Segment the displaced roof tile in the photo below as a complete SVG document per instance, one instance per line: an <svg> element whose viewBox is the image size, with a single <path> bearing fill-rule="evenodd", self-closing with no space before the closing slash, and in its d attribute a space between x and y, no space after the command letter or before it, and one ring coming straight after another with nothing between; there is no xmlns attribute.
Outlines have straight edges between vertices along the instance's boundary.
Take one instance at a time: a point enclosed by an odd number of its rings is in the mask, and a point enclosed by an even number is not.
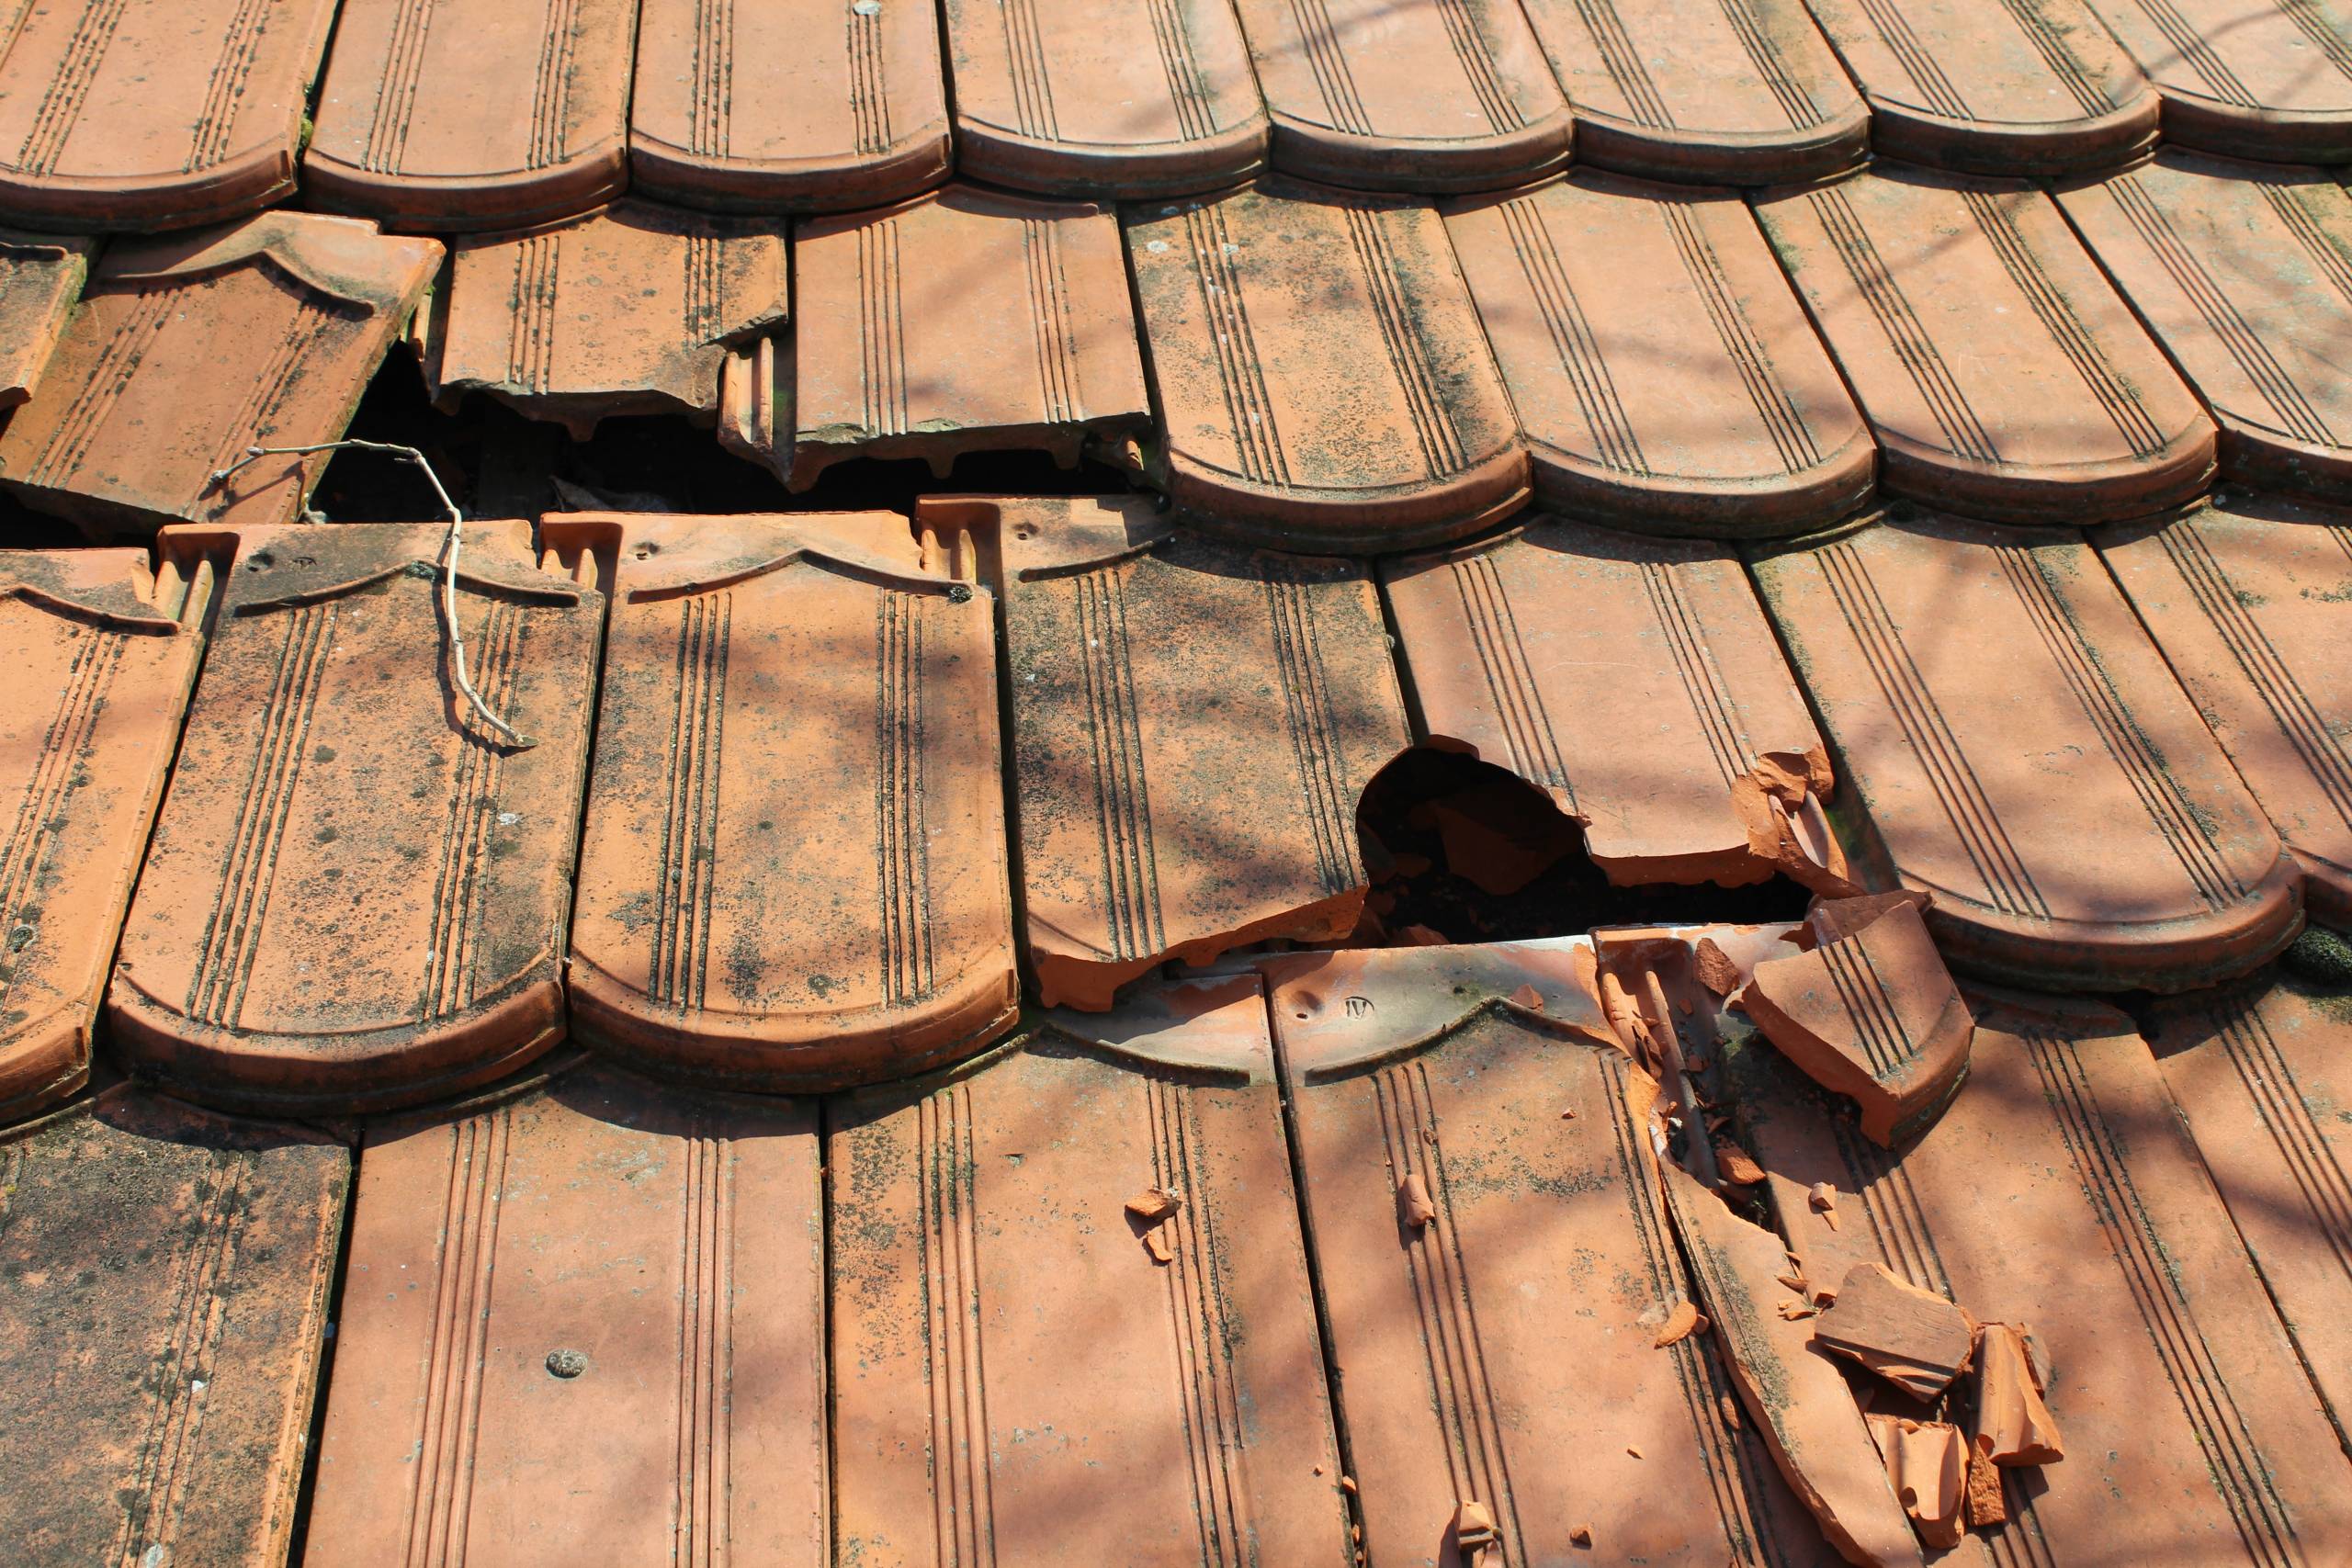
<svg viewBox="0 0 2352 1568"><path fill-rule="evenodd" d="M2352 155L2352 17L2334 0L2293 0L2288 4L2250 4L2244 0L2086 0L2089 7L2151 77L2162 101L2163 131L2165 141L2241 157L2337 163Z"/></svg>
<svg viewBox="0 0 2352 1568"><path fill-rule="evenodd" d="M40 235L0 230L0 411L28 401L69 325L86 280L95 243L86 239Z"/></svg>

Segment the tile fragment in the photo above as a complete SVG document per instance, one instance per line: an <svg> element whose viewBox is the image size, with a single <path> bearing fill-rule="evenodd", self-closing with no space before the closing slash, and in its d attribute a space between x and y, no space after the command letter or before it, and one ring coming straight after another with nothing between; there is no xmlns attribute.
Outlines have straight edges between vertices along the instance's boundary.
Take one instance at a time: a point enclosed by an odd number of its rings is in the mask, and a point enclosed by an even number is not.
<svg viewBox="0 0 2352 1568"><path fill-rule="evenodd" d="M87 277L96 243L88 239L0 230L0 411L14 408L29 400L69 325Z"/></svg>
<svg viewBox="0 0 2352 1568"><path fill-rule="evenodd" d="M1884 1458L1889 1479L1921 1540L1928 1546L1939 1549L1957 1548L1965 1533L1967 1456L1959 1428L1948 1423L1920 1421L1871 1411L1866 1417L1868 1427Z"/></svg>
<svg viewBox="0 0 2352 1568"><path fill-rule="evenodd" d="M2056 1424L2046 1404L2039 1373L2034 1370L2023 1333L2014 1325L1995 1323L1983 1325L1975 1395L1976 1423L1972 1441L1977 1453L1998 1467L2041 1466L2058 1463L2064 1456Z"/></svg>
<svg viewBox="0 0 2352 1568"><path fill-rule="evenodd" d="M1844 1278L1833 1302L1815 1325L1815 1343L1861 1366L1921 1401L1931 1402L1942 1393L1969 1363L1974 1342L1974 1326L1962 1309L1933 1292L1922 1290L1877 1263L1857 1264Z"/></svg>
<svg viewBox="0 0 2352 1568"><path fill-rule="evenodd" d="M2258 0L2087 0L2089 8L2148 74L2161 100L2165 141L2243 158L2336 164L2352 160L2352 17L2336 0L2296 0L2281 5Z"/></svg>

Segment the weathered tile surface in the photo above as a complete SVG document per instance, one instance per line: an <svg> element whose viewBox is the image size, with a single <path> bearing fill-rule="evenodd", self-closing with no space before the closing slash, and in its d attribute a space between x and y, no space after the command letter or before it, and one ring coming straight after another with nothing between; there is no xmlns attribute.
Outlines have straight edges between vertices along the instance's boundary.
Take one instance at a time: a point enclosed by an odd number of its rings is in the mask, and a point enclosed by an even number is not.
<svg viewBox="0 0 2352 1568"><path fill-rule="evenodd" d="M0 409L15 408L30 399L72 319L85 283L96 243L86 239L0 230Z"/></svg>
<svg viewBox="0 0 2352 1568"><path fill-rule="evenodd" d="M2019 184L1957 181L1928 174L1871 173L1830 187L1774 195L1758 206L1763 223L1849 381L1883 446L1881 485L1885 491L1999 521L2079 524L2144 513L2193 497L2213 474L2216 435L2211 420L2082 248L2048 197Z"/></svg>
<svg viewBox="0 0 2352 1568"><path fill-rule="evenodd" d="M992 598L961 579L967 552L917 542L905 518L888 513L808 513L787 517L557 516L544 524L549 539L616 535L618 560L568 972L574 1029L587 1042L642 1061L653 1074L761 1089L830 1087L904 1076L972 1052L1011 1025L1019 1008L1002 813Z"/></svg>
<svg viewBox="0 0 2352 1568"><path fill-rule="evenodd" d="M2165 140L2240 157L2335 163L2352 159L2352 17L2334 0L2086 0L2089 7L2145 70L2161 99Z"/></svg>
<svg viewBox="0 0 2352 1568"><path fill-rule="evenodd" d="M1523 430L1538 498L1586 518L1679 534L1755 535L1800 532L1851 512L1871 495L1878 456L1869 430L1745 205L1733 192L1694 192L1582 174L1544 187L1447 203L1445 225Z"/></svg>

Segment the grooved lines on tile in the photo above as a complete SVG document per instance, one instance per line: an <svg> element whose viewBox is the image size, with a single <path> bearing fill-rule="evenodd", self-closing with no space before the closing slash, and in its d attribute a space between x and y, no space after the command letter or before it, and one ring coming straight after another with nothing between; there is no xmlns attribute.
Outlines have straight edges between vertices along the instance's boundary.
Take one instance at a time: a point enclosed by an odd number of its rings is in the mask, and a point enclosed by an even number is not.
<svg viewBox="0 0 2352 1568"><path fill-rule="evenodd" d="M1291 475L1233 257L1238 248L1232 243L1222 203L1189 206L1184 214L1186 236L1216 360L1241 474L1259 484L1290 484Z"/></svg>
<svg viewBox="0 0 2352 1568"><path fill-rule="evenodd" d="M403 0L394 17L390 39L385 53L383 73L374 102L362 168L373 173L397 173L401 169L423 78L427 39L435 8L435 0Z"/></svg>
<svg viewBox="0 0 2352 1568"><path fill-rule="evenodd" d="M1786 473L1793 474L1820 463L1822 456L1792 391L1777 378L1770 354L1741 307L1716 251L1685 203L1670 197L1657 201L1658 211L1673 237L1687 271L1760 420L1769 434Z"/></svg>
<svg viewBox="0 0 2352 1568"><path fill-rule="evenodd" d="M1048 423L1072 423L1083 418L1085 403L1080 384L1080 366L1060 249L1058 223L1055 220L1027 217L1021 219L1027 286L1035 333L1038 373L1046 420Z"/></svg>
<svg viewBox="0 0 2352 1568"><path fill-rule="evenodd" d="M1198 62L1185 14L1183 0L1148 0L1147 7L1181 134L1187 140L1204 139L1216 133L1215 107Z"/></svg>
<svg viewBox="0 0 2352 1568"><path fill-rule="evenodd" d="M1383 342L1408 410L1430 479L1439 479L1460 471L1468 465L1426 344L1406 303L1393 245L1380 212L1348 204L1342 209Z"/></svg>
<svg viewBox="0 0 2352 1568"><path fill-rule="evenodd" d="M732 592L724 591L686 599L682 607L676 661L677 686L665 791L648 990L653 1000L692 1011L705 1008L718 871L717 859L728 671L731 649Z"/></svg>
<svg viewBox="0 0 2352 1568"><path fill-rule="evenodd" d="M1035 0L1000 0L1018 128L1024 136L1048 141L1059 139L1049 76L1048 59Z"/></svg>
<svg viewBox="0 0 2352 1568"><path fill-rule="evenodd" d="M462 735L435 891L423 1020L451 1016L471 1002L476 995L481 932L486 908L481 883L489 854L494 804L508 750L470 728ZM493 602L475 645L481 651L474 682L492 712L510 713L521 650L525 612L510 602Z"/></svg>
<svg viewBox="0 0 2352 1568"><path fill-rule="evenodd" d="M1615 386L1612 373L1571 283L1542 209L1531 198L1521 197L1504 202L1498 209L1531 292L1555 347L1561 368L1573 388L1578 409L1596 443L1600 461L1613 471L1646 477L1653 473L1643 456L1637 435Z"/></svg>
<svg viewBox="0 0 2352 1568"><path fill-rule="evenodd" d="M959 1081L919 1101L916 1151L927 1366L925 1383L930 1401L930 1463L937 1568L997 1568L992 1466L981 1333L976 1156L970 1085Z"/></svg>
<svg viewBox="0 0 2352 1568"><path fill-rule="evenodd" d="M865 156L887 152L893 141L882 17L878 6L870 12L853 6L848 10L849 101L854 123L856 152Z"/></svg>
<svg viewBox="0 0 2352 1568"><path fill-rule="evenodd" d="M546 18L537 77L526 167L542 168L560 162L567 152L570 132L570 109L581 0L546 0Z"/></svg>
<svg viewBox="0 0 2352 1568"><path fill-rule="evenodd" d="M725 1568L731 1537L731 1388L734 1373L733 1302L736 1292L734 1263L735 1210L733 1140L696 1129L684 1140L680 1248L683 1294L679 1319L674 1557L676 1568Z"/></svg>
<svg viewBox="0 0 2352 1568"><path fill-rule="evenodd" d="M1167 945L1138 705L1126 619L1125 570L1114 565L1072 579L1080 639L1095 794L1102 846L1106 931L1114 960L1126 960L1161 952Z"/></svg>
<svg viewBox="0 0 2352 1568"><path fill-rule="evenodd" d="M1672 655L1677 674L1688 698L1694 722L1702 734L1727 790L1748 773L1755 750L1702 623L1692 613L1669 564L1650 558L1640 561L1641 576L1657 626Z"/></svg>
<svg viewBox="0 0 2352 1568"><path fill-rule="evenodd" d="M26 482L38 487L63 487L82 463L149 352L175 315L175 290L156 288L140 292L117 323L66 415L60 419L27 468Z"/></svg>
<svg viewBox="0 0 2352 1568"><path fill-rule="evenodd" d="M1310 588L1280 563L1267 559L1261 567L1277 663L1306 815L1313 829L1318 872L1327 895L1344 893L1355 881L1354 798L1345 777Z"/></svg>
<svg viewBox="0 0 2352 1568"><path fill-rule="evenodd" d="M229 152L237 118L276 0L241 0L223 34L220 50L208 79L206 96L194 129L189 152L183 164L183 173L195 173L218 164Z"/></svg>
<svg viewBox="0 0 2352 1568"><path fill-rule="evenodd" d="M880 871L879 969L887 999L895 1005L919 1000L932 993L935 983L923 763L926 753L924 717L924 597L885 589L876 594L876 755L879 760L875 797L876 852Z"/></svg>
<svg viewBox="0 0 2352 1568"><path fill-rule="evenodd" d="M2303 1090L2293 1066L2254 998L2244 996L2216 1002L2205 1010L2206 1022L2220 1043L2274 1145L2280 1167L2292 1180L2305 1206L2303 1229L2321 1237L2347 1280L2352 1280L2352 1181L2322 1128L2312 1100Z"/></svg>
<svg viewBox="0 0 2352 1568"><path fill-rule="evenodd" d="M1535 784L1565 792L1573 813L1577 793L1566 769L1562 748L1529 660L1507 588L1488 552L1451 562L1448 570L1460 596L1464 615L1509 752L1511 771Z"/></svg>
<svg viewBox="0 0 2352 1568"><path fill-rule="evenodd" d="M903 435L910 425L898 220L892 217L857 228L864 433L871 436Z"/></svg>
<svg viewBox="0 0 2352 1568"><path fill-rule="evenodd" d="M734 85L735 0L695 0L689 130L689 150L699 155L722 158L731 151L731 113ZM849 12L849 34L854 73L858 58L859 23L871 19L860 17L853 7ZM859 107L854 85L851 97L854 111Z"/></svg>
<svg viewBox="0 0 2352 1568"><path fill-rule="evenodd" d="M22 171L40 177L52 175L85 107L106 54L133 0L84 0L73 34L43 93L41 100L16 162Z"/></svg>
<svg viewBox="0 0 2352 1568"><path fill-rule="evenodd" d="M13 822L0 848L0 945L12 958L0 971L0 1016L6 1016L9 997L24 964L15 936L47 873L57 835L93 755L93 740L132 634L76 627L77 647Z"/></svg>

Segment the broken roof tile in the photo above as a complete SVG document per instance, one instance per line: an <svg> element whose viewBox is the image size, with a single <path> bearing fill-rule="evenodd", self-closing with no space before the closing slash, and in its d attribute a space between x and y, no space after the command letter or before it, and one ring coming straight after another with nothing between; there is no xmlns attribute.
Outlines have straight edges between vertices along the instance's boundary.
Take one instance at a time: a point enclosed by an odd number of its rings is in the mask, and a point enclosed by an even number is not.
<svg viewBox="0 0 2352 1568"><path fill-rule="evenodd" d="M829 464L853 457L922 457L943 478L958 454L1018 447L1042 449L1073 468L1088 438L1141 432L1150 417L1115 218L1094 204L1051 203L958 186L885 210L804 222L794 239L797 327L787 353L769 339L730 359L721 414L720 438L740 455L775 468L795 490L807 488Z"/></svg>
<svg viewBox="0 0 2352 1568"><path fill-rule="evenodd" d="M1592 955L1582 939L1302 955L1265 960L1334 1357L1348 1373L1340 1391L1367 1548L1377 1561L1457 1562L1449 1528L1475 1506L1491 1521L1503 1563L1567 1563L1588 1541L1608 1560L1717 1568L1724 1562L1826 1564L1837 1560L1779 1476L1751 1425L1728 1418L1716 1333L1664 1335L1688 1316L1693 1295L1668 1228L1645 1103L1657 1089L1617 1048L1586 986ZM1399 1193L1423 1192L1431 1216L1419 1227L1399 1220Z"/></svg>
<svg viewBox="0 0 2352 1568"><path fill-rule="evenodd" d="M102 258L33 399L12 415L0 437L0 480L29 505L70 518L90 531L146 530L177 519L245 527L290 520L326 464L321 456L258 458L226 479L217 477L254 445L288 447L341 437L369 378L435 274L443 251L435 241L382 236L366 221L274 211L229 227L113 245Z"/></svg>
<svg viewBox="0 0 2352 1568"><path fill-rule="evenodd" d="M1524 431L1539 499L1593 519L1676 534L1756 535L1801 532L1852 512L1871 495L1877 460L1873 439L1745 204L1734 192L1690 191L1584 174L1538 188L1448 202L1445 225Z"/></svg>
<svg viewBox="0 0 2352 1568"><path fill-rule="evenodd" d="M1780 1067L1772 1083L1749 1082L1743 1096L1759 1159L1790 1180L1834 1183L1845 1221L1835 1233L1803 1205L1781 1205L1781 1224L1810 1270L1840 1252L1877 1261L1990 1323L2030 1324L2045 1359L2047 1404L2065 1434L2064 1459L2025 1480L2005 1471L2008 1524L1986 1533L1995 1562L2325 1562L2352 1552L2352 1493L2344 1455L2149 1057L2127 1016L2100 1004L1990 991L1971 994L1979 1019L1972 1082L1941 1120L1898 1156L1874 1147Z"/></svg>
<svg viewBox="0 0 2352 1568"><path fill-rule="evenodd" d="M2352 750L2340 718L2352 709L2352 678L2343 656L2352 633L2352 513L2233 493L2167 521L2110 526L2095 536L2102 557L2212 732L2308 876L2306 900L2312 914L2335 925L2352 925Z"/></svg>
<svg viewBox="0 0 2352 1568"><path fill-rule="evenodd" d="M1497 0L1236 0L1272 122L1272 159L1276 167L1301 177L1362 189L1430 192L1507 187L1539 176L1567 163L1571 135L1570 110L1521 10Z"/></svg>
<svg viewBox="0 0 2352 1568"><path fill-rule="evenodd" d="M481 390L526 414L564 423L576 440L586 440L603 417L680 412L701 421L715 420L729 345L784 327L789 302L789 266L783 227L773 220L714 219L624 201L591 216L528 233L454 240L449 276L418 320L425 374L445 408L467 391Z"/></svg>
<svg viewBox="0 0 2352 1568"><path fill-rule="evenodd" d="M2341 163L2352 156L2352 18L2335 0L2087 0L2089 8L2141 65L2160 95L2165 141L2235 156L2282 161Z"/></svg>
<svg viewBox="0 0 2352 1568"><path fill-rule="evenodd" d="M0 1492L0 1521L12 1560L31 1568L107 1563L270 1568L288 1560L351 1162L347 1151L312 1131L232 1121L119 1085L0 1142L7 1214L0 1238L0 1373L11 1393L0 1405L0 1452L8 1455L17 1478Z"/></svg>
<svg viewBox="0 0 2352 1568"><path fill-rule="evenodd" d="M15 151L0 160L0 220L39 229L149 231L225 221L290 196L307 96L336 10L334 0L174 0L168 5L79 2L15 7L0 64L0 145Z"/></svg>
<svg viewBox="0 0 2352 1568"><path fill-rule="evenodd" d="M305 1562L341 1568L411 1560L548 1568L583 1562L751 1562L814 1568L827 1560L821 1177L814 1104L669 1092L598 1065L580 1065L532 1089L423 1118L371 1123L364 1146Z"/></svg>
<svg viewBox="0 0 2352 1568"><path fill-rule="evenodd" d="M1613 883L1756 884L1780 870L1819 886L1842 888L1846 867L1821 808L1834 789L1828 757L1738 562L1719 546L1634 537L1555 518L1535 518L1498 543L1385 562L1382 574L1426 737L1465 746L1544 791L1562 810L1583 820L1587 851Z"/></svg>
<svg viewBox="0 0 2352 1568"><path fill-rule="evenodd" d="M827 211L885 204L940 184L950 171L951 138L936 14L921 0L785 0L752 6L690 0L641 0L628 121L631 185L647 195L699 208L744 212Z"/></svg>
<svg viewBox="0 0 2352 1568"><path fill-rule="evenodd" d="M827 1104L838 1560L870 1564L1115 1562L1141 1568L1195 1568L1203 1562L1345 1563L1351 1543L1324 1371L1257 977L1243 976L1157 986L1109 1018L1044 1015L1017 1041L956 1073L839 1097ZM1174 1193L1176 1208L1156 1220L1129 1214L1124 1200L1147 1186Z"/></svg>
<svg viewBox="0 0 2352 1568"><path fill-rule="evenodd" d="M2191 498L2211 479L2215 457L2214 426L2041 191L2011 182L1964 182L1921 172L1872 172L1827 187L1774 195L1759 203L1759 216L1849 379L1883 448L1880 483L1885 491L1999 521L2080 524L2140 514Z"/></svg>
<svg viewBox="0 0 2352 1568"><path fill-rule="evenodd" d="M604 603L598 592L537 567L526 522L467 524L456 595L472 682L489 705L536 744L518 748L490 730L452 686L441 614L444 525L348 525L244 529L114 971L107 1017L117 1051L137 1071L201 1101L310 1111L361 1111L413 1103L483 1081L547 1050L564 1031L560 978Z"/></svg>
<svg viewBox="0 0 2352 1568"><path fill-rule="evenodd" d="M2242 479L2352 500L2352 397L2339 368L2352 355L2352 196L2318 170L2265 169L2165 152L2149 164L2100 184L2064 190L2057 199L2107 271L2212 412L2221 428L2219 457L2223 474Z"/></svg>
<svg viewBox="0 0 2352 1568"><path fill-rule="evenodd" d="M833 1087L905 1075L967 1055L1012 1024L1018 1007L999 760L992 600L918 544L905 517L881 513L714 517L571 514L544 520L548 543L610 537L619 556L568 970L574 1030L584 1041L641 1061L662 1075L760 1090Z"/></svg>
<svg viewBox="0 0 2352 1568"><path fill-rule="evenodd" d="M1690 5L1672 0L1528 0L1527 17L1566 91L1576 119L1576 157L1580 164L1659 179L1752 186L1821 177L1850 168L1868 155L1869 112L1802 0L1729 0L1718 5Z"/></svg>
<svg viewBox="0 0 2352 1568"><path fill-rule="evenodd" d="M1881 155L1974 173L2043 176L2121 164L2155 141L2158 132L2159 101L2143 74L2079 0L1995 0L1966 6L1935 0L1807 0L1871 106L1872 147Z"/></svg>
<svg viewBox="0 0 2352 1568"><path fill-rule="evenodd" d="M1926 1422L1874 1412L1866 1416L1867 1425L1885 1461L1889 1479L1923 1542L1939 1550L1957 1547L1965 1534L1967 1451L1958 1427L1948 1423Z"/></svg>
<svg viewBox="0 0 2352 1568"><path fill-rule="evenodd" d="M1851 1269L1838 1286L1834 1300L1814 1323L1815 1343L1863 1367L1919 1400L1931 1402L1940 1396L1971 1360L1975 1326L1958 1305L1896 1275L1881 1263L1863 1262Z"/></svg>
<svg viewBox="0 0 2352 1568"><path fill-rule="evenodd" d="M85 238L41 235L0 229L0 410L11 409L29 400L69 325L86 280L96 243Z"/></svg>
<svg viewBox="0 0 2352 1568"><path fill-rule="evenodd" d="M1224 0L1153 0L1153 4L1106 7L1065 0L945 0L944 15L954 74L958 165L970 176L1021 189L1064 197L1155 197L1221 188L1253 175L1267 156L1268 119L1238 21Z"/></svg>
<svg viewBox="0 0 2352 1568"><path fill-rule="evenodd" d="M1871 886L1932 892L1928 922L1949 960L1984 975L2092 990L2184 989L2251 969L2290 941L2300 922L2300 873L2111 580L2079 535L2007 529L1920 514L1756 558L1754 575L1835 750L1850 812L1847 848Z"/></svg>
<svg viewBox="0 0 2352 1568"><path fill-rule="evenodd" d="M631 71L639 0L567 0L543 6L505 0L343 0L302 170L307 196L321 205L381 219L399 228L462 231L514 227L591 210L625 189Z"/></svg>
<svg viewBox="0 0 2352 1568"><path fill-rule="evenodd" d="M1361 563L1250 552L1177 530L1139 496L1100 500L928 502L921 516L949 527L969 515L998 529L1029 960L1046 1004L1106 1009L1115 987L1173 957L1193 964L1269 938L1340 942L1354 929L1369 883L1359 855L1355 812L1363 786L1408 744L1407 723L1369 568Z"/></svg>
<svg viewBox="0 0 2352 1568"><path fill-rule="evenodd" d="M1513 412L1438 213L1426 203L1367 197L1269 180L1216 200L1128 210L1127 243L1163 429L1148 476L1200 525L1259 543L1294 548L1379 551L1460 537L1508 514L1527 499L1529 467Z"/></svg>
<svg viewBox="0 0 2352 1568"><path fill-rule="evenodd" d="M17 804L0 852L0 1122L37 1112L78 1089L90 1075L93 1026L111 957L171 760L200 654L204 616L211 598L213 564L192 550L170 548L153 569L143 548L0 553L0 663L8 668L15 701L0 706L0 788Z"/></svg>

